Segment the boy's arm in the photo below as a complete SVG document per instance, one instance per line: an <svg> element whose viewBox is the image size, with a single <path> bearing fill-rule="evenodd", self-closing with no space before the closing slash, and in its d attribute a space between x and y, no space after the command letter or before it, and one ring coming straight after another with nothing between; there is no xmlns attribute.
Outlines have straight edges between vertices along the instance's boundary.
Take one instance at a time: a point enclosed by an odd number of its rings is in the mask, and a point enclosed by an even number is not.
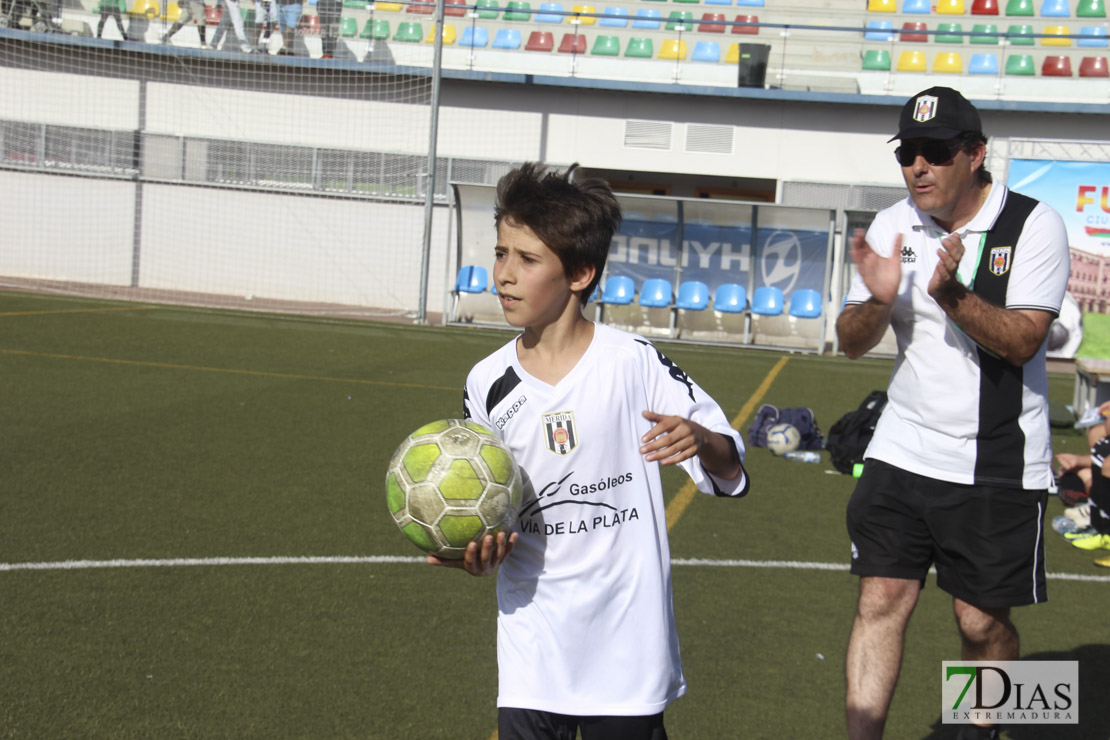
<svg viewBox="0 0 1110 740"><path fill-rule="evenodd" d="M673 465L697 456L705 471L722 480L732 480L743 471L737 450L731 439L721 434L713 432L697 423L679 416L663 415L650 411L643 411L643 417L655 424L643 437L640 451L648 462L657 461L664 465Z"/></svg>

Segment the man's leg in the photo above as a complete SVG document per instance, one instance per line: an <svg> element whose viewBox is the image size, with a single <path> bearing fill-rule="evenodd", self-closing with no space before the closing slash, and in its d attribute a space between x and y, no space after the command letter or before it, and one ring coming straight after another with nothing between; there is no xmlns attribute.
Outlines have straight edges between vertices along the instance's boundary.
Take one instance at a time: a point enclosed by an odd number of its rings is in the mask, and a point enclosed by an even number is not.
<svg viewBox="0 0 1110 740"><path fill-rule="evenodd" d="M958 598L954 598L954 611L962 642L961 658L966 661L1012 661L1019 659L1020 649L1019 634L1011 621L1009 608L979 608Z"/></svg>
<svg viewBox="0 0 1110 740"><path fill-rule="evenodd" d="M918 580L875 577L861 577L857 611L849 643L846 663L847 685L846 710L848 735L851 740L876 740L882 737L888 710L900 670L906 626L918 600L921 584Z"/></svg>

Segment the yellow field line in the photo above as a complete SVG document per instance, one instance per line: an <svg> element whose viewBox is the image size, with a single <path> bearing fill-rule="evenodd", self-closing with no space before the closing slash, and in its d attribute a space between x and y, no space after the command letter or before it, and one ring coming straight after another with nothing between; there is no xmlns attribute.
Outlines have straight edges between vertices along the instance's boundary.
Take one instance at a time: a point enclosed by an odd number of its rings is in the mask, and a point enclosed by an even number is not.
<svg viewBox="0 0 1110 740"><path fill-rule="evenodd" d="M223 368L109 358L81 356L51 353L44 353L0 348L0 354L114 364L133 366L220 373L260 377L266 377L291 380L307 380L342 383L462 392L460 386L441 386L376 380L319 376L228 368Z"/></svg>
<svg viewBox="0 0 1110 740"><path fill-rule="evenodd" d="M37 315L108 312L119 311L133 311L154 310L158 307L150 306L130 306L128 307L85 309L61 309L32 311L10 312L4 312L0 313L0 317L32 316Z"/></svg>
<svg viewBox="0 0 1110 740"><path fill-rule="evenodd" d="M738 414L731 422L731 427L742 430L742 425L761 402L774 381L785 365L789 358L784 356L775 364L752 395L743 406ZM692 480L688 480L667 507L665 514L668 532L670 531L696 496L698 489Z"/></svg>

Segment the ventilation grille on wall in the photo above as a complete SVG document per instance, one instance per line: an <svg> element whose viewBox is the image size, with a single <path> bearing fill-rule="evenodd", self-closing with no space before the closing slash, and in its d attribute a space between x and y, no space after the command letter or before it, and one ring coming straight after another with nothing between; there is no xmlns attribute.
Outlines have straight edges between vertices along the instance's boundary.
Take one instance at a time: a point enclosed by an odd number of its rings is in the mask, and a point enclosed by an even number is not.
<svg viewBox="0 0 1110 740"><path fill-rule="evenodd" d="M669 150L671 146L671 136L672 124L668 122L644 121L628 120L626 124L624 142L626 147L663 150Z"/></svg>
<svg viewBox="0 0 1110 740"><path fill-rule="evenodd" d="M690 152L726 154L733 154L733 143L734 129L730 126L695 124L688 124L686 128L686 140L685 151Z"/></svg>

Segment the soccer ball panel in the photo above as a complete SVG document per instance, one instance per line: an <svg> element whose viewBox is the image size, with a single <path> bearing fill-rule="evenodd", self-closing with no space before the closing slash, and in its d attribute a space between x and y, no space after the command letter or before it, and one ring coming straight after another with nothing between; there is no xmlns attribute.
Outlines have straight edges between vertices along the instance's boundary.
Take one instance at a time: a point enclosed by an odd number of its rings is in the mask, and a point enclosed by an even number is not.
<svg viewBox="0 0 1110 740"><path fill-rule="evenodd" d="M403 455L402 461L406 471L412 481L419 482L426 479L440 454L440 446L434 443L418 444L410 449Z"/></svg>
<svg viewBox="0 0 1110 740"><path fill-rule="evenodd" d="M473 515L458 516L449 514L442 518L439 524L439 529L448 543L454 547L464 547L477 537L486 535L486 528L480 517Z"/></svg>
<svg viewBox="0 0 1110 740"><path fill-rule="evenodd" d="M773 425L768 431L767 436L767 447L774 455L781 455L799 448L800 442L800 435L796 427L790 424L784 423Z"/></svg>
<svg viewBox="0 0 1110 740"><path fill-rule="evenodd" d="M488 483L480 477L471 461L464 459L457 459L452 462L446 474L439 483L438 487L443 496L448 499L479 499Z"/></svg>
<svg viewBox="0 0 1110 740"><path fill-rule="evenodd" d="M497 483L504 484L511 479L515 465L511 455L502 447L486 443L481 447L480 454L488 466L493 478Z"/></svg>

